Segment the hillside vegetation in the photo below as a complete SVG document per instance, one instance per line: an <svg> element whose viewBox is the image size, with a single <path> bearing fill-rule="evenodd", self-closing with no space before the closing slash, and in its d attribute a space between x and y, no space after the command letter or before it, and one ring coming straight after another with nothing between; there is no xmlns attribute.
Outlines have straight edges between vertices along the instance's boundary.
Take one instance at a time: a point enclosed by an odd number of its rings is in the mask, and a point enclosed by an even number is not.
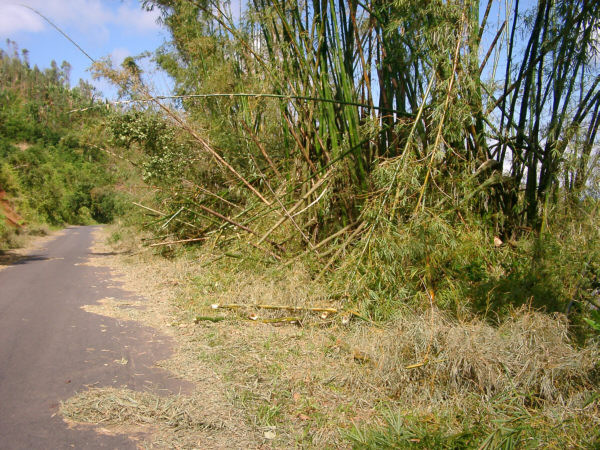
<svg viewBox="0 0 600 450"><path fill-rule="evenodd" d="M107 223L122 211L122 200L113 188L119 179L119 169L99 147L103 141L103 125L109 114L99 108L84 116L73 116L69 111L94 104L94 91L90 84L80 81L76 87L71 87L69 77L70 68L67 62L43 70L29 65L26 50L19 54L16 42L9 42L8 51L0 50L0 190L3 207L0 211L0 249L17 246L22 242L21 237L29 232L38 232L46 226L52 227L67 224L87 224L97 222Z"/></svg>

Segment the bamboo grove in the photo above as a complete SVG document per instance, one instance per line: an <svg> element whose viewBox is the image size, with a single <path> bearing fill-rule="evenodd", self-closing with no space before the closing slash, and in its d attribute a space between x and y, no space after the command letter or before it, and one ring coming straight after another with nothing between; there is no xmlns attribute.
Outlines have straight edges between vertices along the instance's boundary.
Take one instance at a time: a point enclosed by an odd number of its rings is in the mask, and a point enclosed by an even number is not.
<svg viewBox="0 0 600 450"><path fill-rule="evenodd" d="M504 241L544 231L549 215L558 206L568 209L597 196L597 133L600 121L600 3L589 0L488 1L344 0L253 0L245 4L214 0L147 0L144 7L158 10L171 39L154 54L154 61L175 80L175 97L157 98L135 59L128 58L121 72L106 63L96 65L97 75L110 77L121 86L127 103L145 105L144 115L127 106L111 126L116 142L126 148L136 142L146 151L145 176L165 192L161 208L152 210L165 242L196 242L222 235L229 228L248 237L248 243L267 257L282 261L310 253L319 264L320 277L360 240L356 266L378 241L380 229L387 233L435 218L466 223L464 217L477 217ZM425 273L416 279L419 286L436 281ZM425 256L422 265L430 266L430 256Z"/></svg>

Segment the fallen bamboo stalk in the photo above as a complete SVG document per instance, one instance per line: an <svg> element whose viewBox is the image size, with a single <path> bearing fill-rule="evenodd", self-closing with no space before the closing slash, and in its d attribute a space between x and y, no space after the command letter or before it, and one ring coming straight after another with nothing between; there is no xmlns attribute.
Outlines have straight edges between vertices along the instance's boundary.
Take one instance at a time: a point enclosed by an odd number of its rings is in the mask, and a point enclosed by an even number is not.
<svg viewBox="0 0 600 450"><path fill-rule="evenodd" d="M440 119L434 144L432 148L437 149L443 134L445 119L446 119L452 94L453 85L455 80L455 75L457 72L461 42L458 40L455 51L453 60L454 60L453 64L452 75L449 80L444 107L442 111L442 114ZM432 150L430 159L427 168L426 176L420 191L418 200L413 213L416 216L420 207L428 185L428 181L431 175L436 151Z"/></svg>
<svg viewBox="0 0 600 450"><path fill-rule="evenodd" d="M261 193L253 186L241 175L216 151L202 138L178 115L176 114L170 109L154 98L153 101L156 104L183 129L195 139L209 153L220 163L224 165L228 170L244 184L264 203L268 206L272 204L263 197Z"/></svg>
<svg viewBox="0 0 600 450"><path fill-rule="evenodd" d="M276 194L272 188L269 182L262 172L258 167L258 165L252 155L249 155L250 157L257 167L260 174L264 179L266 185L280 206L285 216L287 216L309 247L312 247L312 244L309 239L300 227L296 222L290 212L286 208L286 207L281 200Z"/></svg>
<svg viewBox="0 0 600 450"><path fill-rule="evenodd" d="M318 281L335 261L339 255L347 246L362 230L366 224L366 222L362 222L352 233L344 243L340 247L321 271L315 280Z"/></svg>
<svg viewBox="0 0 600 450"><path fill-rule="evenodd" d="M277 207L272 206L266 210L262 210L257 214L245 220L244 224L247 225L268 215L273 212L275 212L279 213L279 208ZM250 212L251 210L255 208L247 208L244 212L244 214ZM242 213L238 214L233 218L237 218L241 217ZM294 202L290 201L285 204L287 205L291 204Z"/></svg>
<svg viewBox="0 0 600 450"><path fill-rule="evenodd" d="M253 235L258 236L256 232L248 227L233 220L201 204L197 204L197 206L208 213L213 215ZM263 251L266 251L272 256L278 260L282 259L277 255L272 252L263 248L259 244L261 243L256 244L252 242L249 242L252 246ZM267 241L272 245L276 247L279 250L283 252L285 250L276 243L272 241Z"/></svg>
<svg viewBox="0 0 600 450"><path fill-rule="evenodd" d="M138 103L149 103L158 100L183 99L227 98L229 99L241 97L254 98L269 98L285 100L301 100L305 102L315 102L328 103L346 106L354 106L398 114L400 117L413 118L413 114L394 109L376 106L366 103L339 100L327 98L322 98L314 96L291 95L268 93L237 93L221 93L199 94L169 95L148 96L147 98L101 102L90 107L75 109L68 111L68 114L79 112L84 112L96 108L106 108L106 105L126 105ZM254 51L250 52L258 58L256 59L261 59ZM264 65L266 63L260 62Z"/></svg>
<svg viewBox="0 0 600 450"><path fill-rule="evenodd" d="M191 181L185 179L181 179L186 183L188 183L197 189L208 195L218 199L227 204L238 209L242 209L242 207L238 205L237 205L221 196Z"/></svg>
<svg viewBox="0 0 600 450"><path fill-rule="evenodd" d="M311 249L308 249L302 253L294 257L285 263L286 266L291 264L297 260L297 259L302 257L314 250L317 250L335 238L343 234L358 223L357 221L348 225L337 232L326 238ZM319 255L323 257L323 254Z"/></svg>
<svg viewBox="0 0 600 450"><path fill-rule="evenodd" d="M134 205L152 212L161 216L167 216L167 214L160 211L135 202L132 202ZM175 221L179 222L196 229L200 228L196 226L185 221L183 221L179 219L175 219Z"/></svg>
<svg viewBox="0 0 600 450"><path fill-rule="evenodd" d="M240 121L246 131L250 136L252 140L259 149L276 175L281 179L281 174L269 156L264 147L254 132L250 128L244 120Z"/></svg>
<svg viewBox="0 0 600 450"><path fill-rule="evenodd" d="M315 175L318 177L318 170L310 159L308 155L304 150L304 146L303 146L301 141L294 129L294 127L291 121L288 117L286 113L283 113L283 116L288 124L288 128L299 148L302 155Z"/></svg>
<svg viewBox="0 0 600 450"><path fill-rule="evenodd" d="M169 218L161 227L161 229L164 228L166 228L170 222L174 219L185 209L184 207L180 207L180 209Z"/></svg>
<svg viewBox="0 0 600 450"><path fill-rule="evenodd" d="M166 214L162 212L135 202L132 202L134 205L152 212L156 214L158 214L162 216L166 216Z"/></svg>
<svg viewBox="0 0 600 450"><path fill-rule="evenodd" d="M319 180L315 184L307 193L303 195L301 199L296 202L291 208L287 210L288 214L281 217L279 221L265 233L258 242L258 244L262 243L263 241L267 239L269 235L287 220L291 214L295 212L303 203L307 198L311 195L324 183L328 176L332 171L330 170Z"/></svg>
<svg viewBox="0 0 600 450"><path fill-rule="evenodd" d="M197 206L206 212L216 217L249 233L255 235L259 235L255 231L246 226L235 221L209 208L199 203L198 202Z"/></svg>
<svg viewBox="0 0 600 450"><path fill-rule="evenodd" d="M210 306L213 309L228 309L232 310L245 309L250 309L254 308L258 309L279 310L291 311L302 312L300 311L309 312L316 312L332 314L345 314L356 317L377 327L381 326L354 310L340 310L336 308L322 307L301 307L282 305L249 304L214 304ZM255 316L249 320L256 320L256 316Z"/></svg>
<svg viewBox="0 0 600 450"><path fill-rule="evenodd" d="M164 220L164 216L158 216L158 219L155 219L149 222L144 223L142 227L145 229L150 227Z"/></svg>
<svg viewBox="0 0 600 450"><path fill-rule="evenodd" d="M262 309L280 310L297 311L325 312L332 313L337 313L338 309L334 308L322 307L299 307L279 305L256 305L257 308Z"/></svg>
<svg viewBox="0 0 600 450"><path fill-rule="evenodd" d="M264 323L285 323L283 322L291 323L300 322L301 320L300 318L296 317L285 317L281 318L276 318L260 319L257 321Z"/></svg>
<svg viewBox="0 0 600 450"><path fill-rule="evenodd" d="M233 216L234 221L235 220L239 219L246 214L252 211L255 207L256 206L252 206L244 209L244 210ZM227 223L222 223L217 229L213 230L210 231L205 234L208 234L221 233L224 229L226 227L231 224ZM254 217L253 217L243 222L244 225L248 225L250 223L254 220ZM277 208L272 207L268 209L269 213Z"/></svg>
<svg viewBox="0 0 600 450"><path fill-rule="evenodd" d="M317 254L319 258L323 259L327 257L337 250L337 247L333 246L325 250L325 251L318 253Z"/></svg>
<svg viewBox="0 0 600 450"><path fill-rule="evenodd" d="M195 238L187 239L172 241L157 243L152 244L147 247L153 247L169 245L182 243L195 242L204 240L208 239L205 237L201 237L199 238Z"/></svg>
<svg viewBox="0 0 600 450"><path fill-rule="evenodd" d="M223 305L216 304L212 305L212 309L233 309L252 308L265 309L278 310L299 311L322 312L334 313L338 313L340 311L336 308L320 307L302 307L282 305L253 304L225 304Z"/></svg>
<svg viewBox="0 0 600 450"><path fill-rule="evenodd" d="M211 223L215 225L222 225L222 223L211 216L203 214L197 211L190 208L186 208L187 211L201 218L206 220ZM210 225L208 227L203 230L203 235L209 229ZM193 205L198 205L195 201Z"/></svg>
<svg viewBox="0 0 600 450"><path fill-rule="evenodd" d="M327 188L325 188L319 196L312 202L300 211L297 212L293 214L292 218L297 216L301 214L306 211L319 202L326 192L327 190Z"/></svg>

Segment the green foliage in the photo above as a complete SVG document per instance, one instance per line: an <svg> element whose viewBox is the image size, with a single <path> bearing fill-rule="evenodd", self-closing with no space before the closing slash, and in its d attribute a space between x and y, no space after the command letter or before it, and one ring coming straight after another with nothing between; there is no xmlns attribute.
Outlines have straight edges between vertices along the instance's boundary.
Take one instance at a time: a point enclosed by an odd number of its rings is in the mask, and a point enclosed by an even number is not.
<svg viewBox="0 0 600 450"><path fill-rule="evenodd" d="M7 227L5 218L4 214L0 211L0 240L5 240L5 237L9 231L9 228Z"/></svg>
<svg viewBox="0 0 600 450"><path fill-rule="evenodd" d="M14 195L18 193L20 188L20 181L18 175L16 171L11 165L6 162L0 162L0 188L10 195Z"/></svg>
<svg viewBox="0 0 600 450"><path fill-rule="evenodd" d="M66 223L85 224L96 222L108 222L124 211L122 195L116 195L111 187L116 181L114 171L106 155L98 151L96 144L103 138L97 131L97 125L106 120L108 113L104 109L92 110L84 115L69 112L74 109L89 107L93 102L93 88L82 81L76 88L70 88L68 75L69 67L65 62L60 68L53 62L51 69L41 71L37 67L31 68L27 62L19 57L15 43L8 43L13 55L0 50L0 169L0 189L5 191L19 212L31 227L38 223L61 225Z"/></svg>
<svg viewBox="0 0 600 450"><path fill-rule="evenodd" d="M126 206L126 199L124 195L114 191L113 187L104 187L100 188L94 188L90 191L91 203L89 213L94 220L101 223L111 223L115 218L124 214Z"/></svg>
<svg viewBox="0 0 600 450"><path fill-rule="evenodd" d="M172 39L156 53L155 61L172 76L186 116L246 179L270 178L279 185L281 175L291 183L321 175L330 164L343 166L344 190L336 187L326 207L345 224L358 218L364 199L371 193L370 176L386 158L416 156L422 197L450 179L464 181L489 162L496 163L496 175L484 181L490 189L471 193L466 182L460 192L448 192L457 200L477 196L467 209L493 221L499 235L515 237L525 225L540 230L542 205L562 187L579 196L592 173L600 107L598 66L594 61L600 6L580 0L573 3L540 1L529 11L518 10L519 5L498 5L498 20L480 17L479 2L397 0L392 2L250 2L243 17L236 18L228 1L174 2L163 0L145 0L143 5L159 11ZM177 164L169 155L160 155L150 162L150 174L166 172ZM484 62L480 46L504 29L508 48L495 39ZM333 224L324 223L326 214L313 213L313 217L325 235ZM282 95L276 100L243 95L246 91ZM507 72L497 71L497 63L504 59ZM186 94L208 94L202 98L186 98ZM489 61L494 60L494 69L486 70ZM227 93L242 94L228 99Z"/></svg>
<svg viewBox="0 0 600 450"><path fill-rule="evenodd" d="M594 310L590 312L590 317L587 317L583 319L593 330L600 333L600 313L598 310Z"/></svg>
<svg viewBox="0 0 600 450"><path fill-rule="evenodd" d="M428 425L422 418L408 415L403 416L389 412L384 416L386 425L380 428L361 428L356 426L346 433L346 437L353 443L353 447L357 449L387 449L410 448L463 449L474 448L476 441L473 430L464 430L455 434L446 429Z"/></svg>
<svg viewBox="0 0 600 450"><path fill-rule="evenodd" d="M128 148L135 144L139 146L145 156L143 163L143 177L147 182L169 184L174 179L178 179L184 174L184 170L187 166L189 151L183 143L177 141L174 129L160 116L149 111L133 111L128 113L113 116L109 123L111 134L111 139L114 144L124 148Z"/></svg>
<svg viewBox="0 0 600 450"><path fill-rule="evenodd" d="M597 302L595 290L598 283L598 271L597 262L600 255L600 243L598 234L589 223L580 218L556 224L555 233L546 233L540 236L521 239L516 248L498 268L498 275L489 278L478 285L472 292L473 305L481 309L487 308L496 311L503 311L510 305L529 304L536 308L544 308L549 311L586 313L593 304ZM589 216L586 221L592 220Z"/></svg>
<svg viewBox="0 0 600 450"><path fill-rule="evenodd" d="M341 270L337 270L330 285L334 292L342 291L359 306L364 314L376 320L387 320L402 312L404 308L423 309L433 305L452 312L461 318L478 312L496 320L523 305L551 312L569 313L577 326L598 303L600 247L600 235L597 227L598 201L590 199L575 206L565 205L562 210L555 207L543 233L522 234L519 239L501 235L494 220L486 219L473 212L472 204L486 197L493 188L480 178L445 179L441 177L433 190L419 202L422 172L418 166L399 160L381 167L374 174L373 180L379 194L372 197L362 213L370 227L341 262ZM471 192L471 194L452 198L444 192Z"/></svg>
<svg viewBox="0 0 600 450"><path fill-rule="evenodd" d="M113 117L110 123L113 143L123 151L139 151L144 178L160 189L154 199L157 212L146 225L164 235L193 238L225 235L229 228L248 235L264 254L283 259L304 250L319 278L337 265L331 276L331 292L341 292L374 320L387 320L406 308L423 308L435 305L462 317L476 312L499 317L522 304L587 317L598 276L598 238L586 215L595 215L595 204L577 211L580 192L592 173L600 102L597 66L591 63L592 34L584 25L597 28L600 7L578 1L569 9L564 2L540 2L527 14L507 9L505 27L510 49L496 47L498 61L506 50L507 71L503 80L482 81L489 75L480 59L482 36L496 33L488 16L481 22L478 3L402 0L391 2L252 2L239 20L230 13L227 2L178 2L147 0L144 6L158 9L172 39L155 54L155 61L174 78L178 110L167 105ZM149 92L141 75L129 60L129 68L113 79L130 87L130 99L148 98ZM349 231L315 252L316 247L340 228ZM527 38L527 49L513 48L519 35ZM285 210L299 200L296 217ZM319 189L303 196L320 181Z"/></svg>
<svg viewBox="0 0 600 450"><path fill-rule="evenodd" d="M514 394L496 397L487 402L474 398L460 410L437 408L432 414L422 415L405 414L388 411L383 416L384 424L380 426L356 426L344 433L355 449L397 449L412 448L467 449L478 448L483 450L502 449L509 450L543 448L562 448L574 446L581 448L597 448L599 436L589 421L589 417L574 415L567 421L563 422L556 413L539 408L527 408L517 404L516 399L525 399L526 394Z"/></svg>

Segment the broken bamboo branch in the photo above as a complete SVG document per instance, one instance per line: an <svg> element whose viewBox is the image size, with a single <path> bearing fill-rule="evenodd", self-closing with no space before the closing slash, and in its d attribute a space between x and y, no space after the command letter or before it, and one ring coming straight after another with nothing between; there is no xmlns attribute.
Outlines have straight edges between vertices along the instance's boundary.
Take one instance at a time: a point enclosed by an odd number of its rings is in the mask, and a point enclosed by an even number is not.
<svg viewBox="0 0 600 450"><path fill-rule="evenodd" d="M334 262L340 254L346 247L362 230L366 224L366 222L362 222L352 233L344 243L340 247L332 257L316 278L316 281L320 280L324 274Z"/></svg>
<svg viewBox="0 0 600 450"><path fill-rule="evenodd" d="M254 304L213 304L211 309L235 309L248 308L267 309L276 310L299 311L322 312L334 313L338 313L340 311L336 308L324 307L303 307L283 305Z"/></svg>
<svg viewBox="0 0 600 450"><path fill-rule="evenodd" d="M152 212L161 216L167 216L167 214L155 209L145 206L139 203L133 202L131 203L134 204L134 205ZM177 222L182 223L186 225L196 229L200 229L200 228L192 224L185 221L183 221L179 219L175 219Z"/></svg>
<svg viewBox="0 0 600 450"><path fill-rule="evenodd" d="M312 170L313 173L318 176L318 171L314 164L310 159L308 154L304 151L304 147L300 139L295 131L292 123L286 113L284 113L283 116L288 124L288 128L293 137L297 144L300 150L300 152Z"/></svg>
<svg viewBox="0 0 600 450"><path fill-rule="evenodd" d="M208 239L205 237L198 237L200 238L195 238L179 240L171 241L156 243L150 245L147 247L153 247L169 245L182 243L195 242L204 240Z"/></svg>
<svg viewBox="0 0 600 450"><path fill-rule="evenodd" d="M325 188L317 198L312 202L300 211L297 212L292 215L292 218L297 216L301 214L306 211L319 202L326 192L327 190L327 188Z"/></svg>
<svg viewBox="0 0 600 450"><path fill-rule="evenodd" d="M297 317L283 317L281 318L274 318L260 319L257 321L264 323L281 323L285 322L290 323L300 323L301 319Z"/></svg>
<svg viewBox="0 0 600 450"><path fill-rule="evenodd" d="M269 156L264 147L254 132L253 132L243 119L241 123L246 131L250 136L252 140L259 149L267 161L269 165L277 176L277 177L282 178L281 174Z"/></svg>
<svg viewBox="0 0 600 450"><path fill-rule="evenodd" d="M268 206L272 204L263 197L261 193L253 186L241 175L217 152L202 138L180 117L156 99L151 99L170 117L183 129L191 135L196 141L200 143L203 148L215 158L218 162L222 164L241 181L264 203Z"/></svg>
<svg viewBox="0 0 600 450"><path fill-rule="evenodd" d="M291 264L298 259L306 255L312 251L317 250L335 238L343 234L354 226L359 222L357 221L348 225L337 232L326 238L319 243L315 245L313 249L308 249L294 257L285 263L286 266Z"/></svg>
<svg viewBox="0 0 600 450"><path fill-rule="evenodd" d="M279 221L261 237L257 244L259 244L268 238L268 236L288 219L289 215L295 212L295 210L299 208L307 198L315 192L325 181L328 177L332 170L330 170L318 181L314 184L312 188L297 201L291 208L287 210L288 214L281 217Z"/></svg>
<svg viewBox="0 0 600 450"><path fill-rule="evenodd" d="M248 227L233 220L201 204L197 204L197 206L206 212L215 216L253 235L258 236L256 232ZM279 250L284 252L284 249L276 243L271 241L267 241L274 246ZM265 251L259 244L255 244L251 242L249 243L254 247ZM281 259L276 255L275 256L272 252L268 252L273 256L277 259Z"/></svg>
<svg viewBox="0 0 600 450"><path fill-rule="evenodd" d="M159 215L163 216L167 215L166 214L162 212L135 202L132 202L134 205L152 212Z"/></svg>
<svg viewBox="0 0 600 450"><path fill-rule="evenodd" d="M230 201L219 195L214 193L207 189L191 181L182 178L182 182L190 184L193 187L208 195L218 199L223 202L233 207L238 209L242 209L242 207L233 203Z"/></svg>
<svg viewBox="0 0 600 450"><path fill-rule="evenodd" d="M304 232L296 222L291 214L281 200L276 194L272 188L269 182L260 169L257 163L252 155L249 155L252 160L255 164L267 187L276 200L283 212L285 216L287 216L309 247L312 248L312 244L310 240Z"/></svg>

